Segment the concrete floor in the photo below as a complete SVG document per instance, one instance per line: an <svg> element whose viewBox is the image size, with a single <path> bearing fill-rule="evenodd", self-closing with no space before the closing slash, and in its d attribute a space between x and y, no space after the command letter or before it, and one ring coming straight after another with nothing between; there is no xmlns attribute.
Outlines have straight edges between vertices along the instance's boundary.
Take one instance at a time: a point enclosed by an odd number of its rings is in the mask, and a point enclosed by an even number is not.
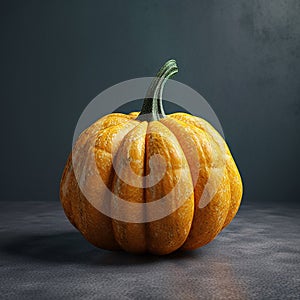
<svg viewBox="0 0 300 300"><path fill-rule="evenodd" d="M0 280L1 299L300 299L300 209L295 207L285 208L277 206L269 207L243 205L234 221L212 243L196 251L183 253L179 252L165 257L148 256L135 256L120 252L103 251L88 244L66 219L59 203L27 202L1 202L0 223Z"/></svg>

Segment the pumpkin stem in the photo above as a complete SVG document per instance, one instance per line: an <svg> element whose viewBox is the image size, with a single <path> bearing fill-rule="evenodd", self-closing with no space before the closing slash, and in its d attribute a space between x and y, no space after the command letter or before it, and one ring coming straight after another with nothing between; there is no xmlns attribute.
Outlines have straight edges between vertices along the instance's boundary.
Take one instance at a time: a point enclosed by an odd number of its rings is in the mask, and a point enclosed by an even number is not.
<svg viewBox="0 0 300 300"><path fill-rule="evenodd" d="M163 108L162 99L163 92L164 86L167 80L172 76L178 72L178 68L175 60L171 59L172 60L167 61L159 71L156 76L152 81L148 90L145 97L141 111L137 119L144 121L151 121L158 120L166 116Z"/></svg>

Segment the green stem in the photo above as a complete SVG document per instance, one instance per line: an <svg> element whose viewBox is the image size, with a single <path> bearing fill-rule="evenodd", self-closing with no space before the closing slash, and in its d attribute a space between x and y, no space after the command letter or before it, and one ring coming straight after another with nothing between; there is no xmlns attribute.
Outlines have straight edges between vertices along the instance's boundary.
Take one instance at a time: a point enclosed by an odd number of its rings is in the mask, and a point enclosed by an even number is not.
<svg viewBox="0 0 300 300"><path fill-rule="evenodd" d="M156 76L152 81L148 90L145 97L141 111L137 119L142 121L146 120L147 121L151 121L158 120L166 116L163 108L162 99L163 91L166 81L172 76L178 72L178 68L175 60L171 60L167 61L164 65L159 71Z"/></svg>

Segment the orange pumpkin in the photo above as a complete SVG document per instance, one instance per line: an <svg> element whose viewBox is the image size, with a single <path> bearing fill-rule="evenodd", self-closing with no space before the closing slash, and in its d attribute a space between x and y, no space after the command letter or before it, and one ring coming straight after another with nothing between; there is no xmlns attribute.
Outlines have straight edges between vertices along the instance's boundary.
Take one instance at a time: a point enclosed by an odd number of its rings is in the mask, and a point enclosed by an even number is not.
<svg viewBox="0 0 300 300"><path fill-rule="evenodd" d="M60 197L65 212L69 220L83 235L88 241L100 248L112 250L122 249L129 252L138 253L148 252L161 255L170 253L178 249L191 250L202 246L213 240L223 228L229 224L237 212L242 196L242 182L236 165L225 142L215 129L203 119L184 113L164 114L161 97L165 81L178 71L175 60L170 60L161 69L150 87L140 113L130 113L129 115L118 113L107 115L95 122L80 135L69 157L62 176L60 188ZM129 204L123 208L115 201L114 197L124 200ZM158 154L161 160L151 159ZM165 197L165 201L158 204L159 200ZM135 222L133 216L140 220L146 220ZM99 175L103 184L99 184Z"/></svg>

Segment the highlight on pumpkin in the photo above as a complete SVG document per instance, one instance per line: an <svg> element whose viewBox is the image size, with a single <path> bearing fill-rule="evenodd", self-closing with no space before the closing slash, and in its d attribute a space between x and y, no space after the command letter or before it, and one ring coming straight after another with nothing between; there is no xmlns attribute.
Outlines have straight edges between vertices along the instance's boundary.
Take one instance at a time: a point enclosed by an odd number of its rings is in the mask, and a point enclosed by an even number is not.
<svg viewBox="0 0 300 300"><path fill-rule="evenodd" d="M170 253L178 249L189 250L203 246L213 240L225 226L229 224L237 212L242 196L242 184L240 175L226 142L208 122L201 118L180 112L168 115L164 111L162 98L164 86L169 78L178 72L176 61L171 59L160 70L150 85L140 112L127 114L115 113L104 116L82 132L74 146L68 160L61 180L60 195L64 210L71 223L81 232L88 241L101 248L113 250L120 249L135 253L148 252L161 255Z"/></svg>

